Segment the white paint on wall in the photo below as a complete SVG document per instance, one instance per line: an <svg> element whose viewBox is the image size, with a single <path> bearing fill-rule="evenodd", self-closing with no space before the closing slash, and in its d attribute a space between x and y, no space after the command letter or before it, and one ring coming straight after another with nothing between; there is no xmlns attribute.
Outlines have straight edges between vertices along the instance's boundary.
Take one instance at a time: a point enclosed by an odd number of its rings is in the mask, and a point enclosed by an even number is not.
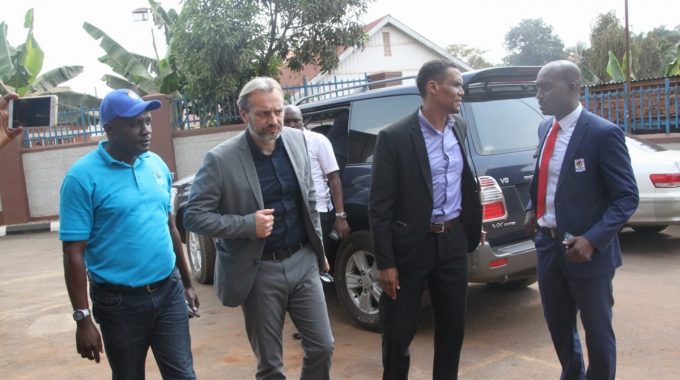
<svg viewBox="0 0 680 380"><path fill-rule="evenodd" d="M176 180L195 174L202 164L205 155L209 150L239 133L237 130L233 132L222 132L211 134L205 134L193 136L175 137L173 140L175 155L175 159L177 170L175 177Z"/></svg>
<svg viewBox="0 0 680 380"><path fill-rule="evenodd" d="M64 149L44 151L27 152L22 155L23 163L30 214L32 218L59 215L59 195L62 182L65 175L68 170L78 159L96 148L96 146L85 146L68 149Z"/></svg>

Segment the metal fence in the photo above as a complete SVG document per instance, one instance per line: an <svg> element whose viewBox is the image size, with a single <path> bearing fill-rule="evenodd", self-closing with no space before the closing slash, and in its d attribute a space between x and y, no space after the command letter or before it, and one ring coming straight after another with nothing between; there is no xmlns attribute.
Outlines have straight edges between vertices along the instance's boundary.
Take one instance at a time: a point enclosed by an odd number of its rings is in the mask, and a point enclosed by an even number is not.
<svg viewBox="0 0 680 380"><path fill-rule="evenodd" d="M237 96L234 95L223 101L205 101L197 102L185 97L175 99L174 103L175 117L175 129L185 130L201 128L216 127L221 125L238 123L241 121L238 110L237 103Z"/></svg>
<svg viewBox="0 0 680 380"><path fill-rule="evenodd" d="M29 148L67 144L82 143L93 141L97 141L105 137L104 129L99 125L99 112L98 108L81 108L72 110L58 112L57 121L56 125L52 127L38 127L24 128L23 139L23 148Z"/></svg>
<svg viewBox="0 0 680 380"><path fill-rule="evenodd" d="M369 83L368 75L364 74L363 78L347 79L339 79L334 76L333 80L324 82L310 83L305 80L301 86L288 86L283 88L285 96L288 102L293 103L303 98L311 97L315 100L331 98L344 95L349 95L356 91L357 85L364 85ZM314 95L319 95L319 97L314 97Z"/></svg>
<svg viewBox="0 0 680 380"><path fill-rule="evenodd" d="M237 103L237 96L235 95L225 100L219 101L204 100L200 101L194 101L185 97L176 99L174 103L176 115L175 129L185 130L214 127L227 124L241 123ZM287 103L293 103L297 100L307 97L311 97L315 100L330 98L350 94L361 89L362 85L368 85L368 78L365 74L363 78L353 79L338 79L334 77L332 81L315 83L304 82L302 86L293 86L283 87L284 93Z"/></svg>
<svg viewBox="0 0 680 380"><path fill-rule="evenodd" d="M669 78L664 78L663 86L633 87L630 91L630 106L626 100L629 89L625 82L622 89L613 90L594 93L586 86L581 99L585 106L592 112L615 123L623 128L625 132L634 133L641 133L652 132L663 133L680 132L680 85L671 83Z"/></svg>

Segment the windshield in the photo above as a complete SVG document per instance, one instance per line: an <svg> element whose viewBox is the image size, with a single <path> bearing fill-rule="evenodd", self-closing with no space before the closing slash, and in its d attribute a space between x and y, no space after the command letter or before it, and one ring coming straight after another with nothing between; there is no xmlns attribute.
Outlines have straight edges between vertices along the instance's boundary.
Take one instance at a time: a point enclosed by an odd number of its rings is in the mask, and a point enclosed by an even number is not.
<svg viewBox="0 0 680 380"><path fill-rule="evenodd" d="M489 155L528 150L535 150L538 145L538 125L544 118L540 111L536 98L532 97L515 99L507 99L478 102L469 102L465 104L464 112L467 120L470 125L468 132L471 136L476 150L480 155Z"/></svg>

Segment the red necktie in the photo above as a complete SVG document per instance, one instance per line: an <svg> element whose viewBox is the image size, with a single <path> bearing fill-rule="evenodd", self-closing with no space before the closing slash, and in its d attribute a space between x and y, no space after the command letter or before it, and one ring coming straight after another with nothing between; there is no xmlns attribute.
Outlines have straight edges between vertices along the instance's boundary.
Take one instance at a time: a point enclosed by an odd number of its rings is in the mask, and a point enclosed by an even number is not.
<svg viewBox="0 0 680 380"><path fill-rule="evenodd" d="M546 140L542 155L540 160L538 182L537 207L537 219L540 219L544 215L546 207L546 200L548 176L548 166L553 153L558 132L560 128L559 124L555 118L553 125Z"/></svg>

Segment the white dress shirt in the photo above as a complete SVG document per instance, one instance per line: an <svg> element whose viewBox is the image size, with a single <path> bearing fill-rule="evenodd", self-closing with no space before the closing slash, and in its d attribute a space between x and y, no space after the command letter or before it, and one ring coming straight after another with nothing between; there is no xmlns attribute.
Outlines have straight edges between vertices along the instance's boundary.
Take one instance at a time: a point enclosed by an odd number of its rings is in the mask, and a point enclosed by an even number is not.
<svg viewBox="0 0 680 380"><path fill-rule="evenodd" d="M546 196L546 207L544 215L538 221L538 226L549 228L557 228L554 202L557 185L566 151L575 126L579 118L583 108L580 102L577 107L570 113L558 121L561 130L558 131L553 154L548 164L548 176Z"/></svg>
<svg viewBox="0 0 680 380"><path fill-rule="evenodd" d="M316 208L318 212L329 212L333 210L330 189L328 184L326 174L339 170L332 146L329 140L322 134L304 129L303 133L306 139L310 161L312 176L314 182L316 194Z"/></svg>

